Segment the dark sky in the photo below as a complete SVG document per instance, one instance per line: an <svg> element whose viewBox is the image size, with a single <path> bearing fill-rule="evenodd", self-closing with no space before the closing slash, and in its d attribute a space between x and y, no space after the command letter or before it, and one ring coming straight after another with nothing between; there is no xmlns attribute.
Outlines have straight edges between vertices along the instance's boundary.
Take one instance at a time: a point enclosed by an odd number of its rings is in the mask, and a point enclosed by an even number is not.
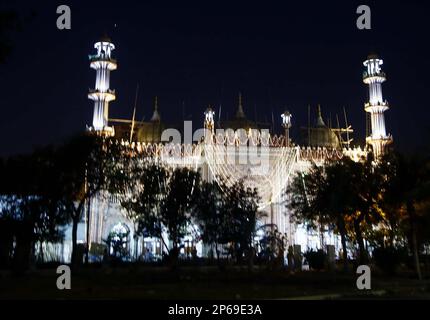
<svg viewBox="0 0 430 320"><path fill-rule="evenodd" d="M393 136L398 149L411 150L427 143L429 128L430 55L429 51L430 7L427 1L304 1L260 2L178 1L173 2L121 1L3 1L0 7L16 10L22 21L22 30L8 33L14 47L6 62L0 66L0 156L30 151L36 146L59 142L73 134L83 131L92 119L93 104L87 97L87 88L94 87L95 71L89 68L88 55L94 53L93 44L104 32L108 32L117 48L114 52L120 67L111 75L111 87L117 90L117 100L111 104L110 117L131 117L137 82L140 86L137 119L151 117L153 96L158 95L161 117L168 122L181 121L183 113L194 120L194 127L201 127L204 110L208 104L222 105L222 116L233 115L237 104L237 92L242 91L245 111L250 119L255 119L255 108L259 120L271 120L272 110L279 129L280 113L287 107L294 115L293 138L298 136L298 128L307 124L307 105L321 104L325 116L340 114L344 105L355 131L355 143L363 143L365 131L365 116L363 105L367 97L367 88L362 82L362 62L370 51L376 51L384 61L383 68L389 78L383 86L384 96L392 107L386 114L387 129ZM356 28L356 9L359 4L368 4L372 10L372 31L361 31ZM56 28L56 7L67 3L72 9L72 29L64 32Z"/></svg>

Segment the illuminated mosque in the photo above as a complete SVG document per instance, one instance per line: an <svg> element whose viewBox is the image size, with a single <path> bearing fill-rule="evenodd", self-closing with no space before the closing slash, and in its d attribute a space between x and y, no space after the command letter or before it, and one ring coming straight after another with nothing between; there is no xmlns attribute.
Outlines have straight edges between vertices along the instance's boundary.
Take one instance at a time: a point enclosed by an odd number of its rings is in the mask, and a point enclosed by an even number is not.
<svg viewBox="0 0 430 320"><path fill-rule="evenodd" d="M321 165L327 161L349 157L357 161L373 149L374 157L380 157L393 138L386 132L384 112L390 108L382 93L382 84L386 79L385 73L380 69L384 61L374 54L369 55L364 64L363 81L369 88L369 100L364 105L369 125L365 147L351 147L353 129L348 123L344 112L345 128L332 127L330 122L324 121L320 106L318 106L314 123L301 128L302 140L296 143L290 139L289 131L292 124L292 115L287 111L278 116L284 130L282 135L272 134L270 124L258 123L247 118L241 94L239 94L235 116L228 120L216 120L215 111L210 107L202 111L202 130L193 133L184 122L184 129L170 128L163 122L162 113L155 97L153 113L149 121L136 121L134 114L132 119L109 119L109 104L116 99L115 90L110 88L111 71L117 70L117 62L113 57L114 45L109 38L104 37L94 44L95 54L89 56L90 67L96 71L95 88L89 91L88 96L94 103L92 124L86 128L90 132L117 138L125 147L133 149L137 155L173 168L183 166L200 170L203 179L207 181L222 181L229 186L242 179L246 186L257 187L260 196L259 209L267 213L261 224L276 225L278 230L287 236L288 246L300 246L302 251L312 248L321 248L327 245L333 246L338 253L341 247L338 237L331 232L322 233L309 230L303 225L297 225L290 221L289 215L287 190L294 173L305 172L315 163ZM88 234L90 246L103 243L111 232L127 233L127 248L132 256L140 256L149 250L155 257L161 257L163 249L159 239L134 236L133 224L126 216L124 210L115 198L108 195L91 198L89 209L79 227L79 243L86 243ZM198 256L207 256L208 248L201 242L195 242L194 237L185 237L182 253L187 252L192 248L196 250ZM63 258L70 260L70 244L63 244ZM184 139L179 140L174 137L184 135ZM166 235L165 242L169 243Z"/></svg>

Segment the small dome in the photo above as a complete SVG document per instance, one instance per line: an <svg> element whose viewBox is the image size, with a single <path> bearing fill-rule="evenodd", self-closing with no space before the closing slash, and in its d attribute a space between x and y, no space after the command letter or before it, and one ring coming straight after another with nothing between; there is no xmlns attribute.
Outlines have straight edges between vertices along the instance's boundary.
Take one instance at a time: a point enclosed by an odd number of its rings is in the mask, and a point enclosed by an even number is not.
<svg viewBox="0 0 430 320"><path fill-rule="evenodd" d="M106 34L105 34L101 36L99 40L101 42L107 42L112 43L112 41L110 37Z"/></svg>
<svg viewBox="0 0 430 320"><path fill-rule="evenodd" d="M318 128L311 128L310 131L310 139L306 139L309 140L305 142L309 143L310 141L310 146L315 147L320 147L333 148L338 149L340 146L340 142L338 137L330 128L326 127L320 127Z"/></svg>
<svg viewBox="0 0 430 320"><path fill-rule="evenodd" d="M368 60L373 59L379 59L379 58L378 54L374 53L370 53L367 58Z"/></svg>
<svg viewBox="0 0 430 320"><path fill-rule="evenodd" d="M315 126L310 128L302 128L303 138L303 144L313 147L322 147L340 149L341 145L339 138L335 132L325 124L322 117L321 108L318 104L317 111L317 116Z"/></svg>

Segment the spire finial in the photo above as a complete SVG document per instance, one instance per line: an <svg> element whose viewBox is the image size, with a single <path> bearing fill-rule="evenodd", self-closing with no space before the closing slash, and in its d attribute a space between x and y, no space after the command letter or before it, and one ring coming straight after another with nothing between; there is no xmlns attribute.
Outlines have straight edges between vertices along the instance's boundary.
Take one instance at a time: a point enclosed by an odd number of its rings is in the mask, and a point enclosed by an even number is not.
<svg viewBox="0 0 430 320"><path fill-rule="evenodd" d="M243 110L242 99L242 94L240 91L238 97L239 98L238 101L239 99L238 105L238 109L236 115L237 118L245 118L245 115Z"/></svg>
<svg viewBox="0 0 430 320"><path fill-rule="evenodd" d="M324 127L326 126L322 117L321 107L320 104L318 104L317 109L317 117L316 126L319 127Z"/></svg>
<svg viewBox="0 0 430 320"><path fill-rule="evenodd" d="M104 31L101 37L100 36L100 41L104 42L108 42L111 43L112 41L107 32L106 31L105 29Z"/></svg>
<svg viewBox="0 0 430 320"><path fill-rule="evenodd" d="M154 110L151 120L153 122L160 122L160 115L158 111L158 96L155 96L154 103Z"/></svg>

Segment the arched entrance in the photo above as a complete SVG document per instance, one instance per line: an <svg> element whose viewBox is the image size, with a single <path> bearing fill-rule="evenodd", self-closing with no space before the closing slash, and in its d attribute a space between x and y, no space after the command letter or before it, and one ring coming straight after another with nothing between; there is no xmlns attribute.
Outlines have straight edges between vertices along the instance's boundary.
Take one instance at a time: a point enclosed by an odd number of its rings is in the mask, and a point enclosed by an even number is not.
<svg viewBox="0 0 430 320"><path fill-rule="evenodd" d="M118 223L113 226L109 233L107 241L106 240L109 250L109 254L114 257L123 259L129 257L130 235L130 229L126 224L122 223Z"/></svg>

